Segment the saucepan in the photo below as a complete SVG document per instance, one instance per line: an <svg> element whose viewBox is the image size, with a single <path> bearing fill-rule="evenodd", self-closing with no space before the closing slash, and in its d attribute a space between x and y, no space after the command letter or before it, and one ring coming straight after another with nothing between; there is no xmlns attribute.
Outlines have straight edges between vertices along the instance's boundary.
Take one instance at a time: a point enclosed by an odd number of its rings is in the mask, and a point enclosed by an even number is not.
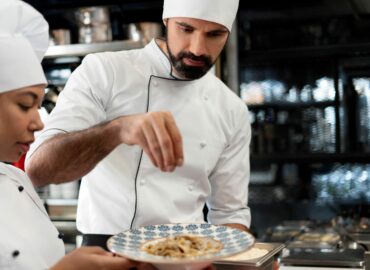
<svg viewBox="0 0 370 270"><path fill-rule="evenodd" d="M141 40L145 43L151 42L150 41L154 38L160 37L163 35L162 26L160 23L150 22L142 22L138 23L132 23L128 25L128 38L131 40L137 41Z"/></svg>
<svg viewBox="0 0 370 270"><path fill-rule="evenodd" d="M110 21L109 11L108 7L85 7L77 10L75 14L77 22L79 26L79 43L85 43L106 42L112 40L112 33Z"/></svg>

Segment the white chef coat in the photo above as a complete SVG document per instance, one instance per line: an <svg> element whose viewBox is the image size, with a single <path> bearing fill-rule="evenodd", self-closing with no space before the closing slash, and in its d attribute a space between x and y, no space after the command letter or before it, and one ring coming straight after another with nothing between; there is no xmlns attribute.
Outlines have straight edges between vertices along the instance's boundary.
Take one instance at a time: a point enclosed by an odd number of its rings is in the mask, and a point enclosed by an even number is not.
<svg viewBox="0 0 370 270"><path fill-rule="evenodd" d="M41 200L38 196L31 183L24 172L12 166L0 162L0 211L1 215L0 222L0 269L9 270L38 270L47 269L54 265L65 254L64 245L59 233L51 221L45 209Z"/></svg>
<svg viewBox="0 0 370 270"><path fill-rule="evenodd" d="M162 172L152 164L148 156L144 153L140 162L141 149L137 146L120 145L83 178L80 189L77 219L77 227L82 233L113 234L129 228L152 224L184 222L183 223L204 222L202 210L206 201L209 208L208 220L213 224L238 223L250 226L250 210L247 204L249 173L249 145L251 133L247 106L217 78L209 72L199 80L185 81L175 79L170 75L171 64L154 40L142 49L117 52L110 52L88 55L73 73L59 97L56 107L46 121L45 128L34 144L30 154L45 140L56 133L80 130L121 116L146 112L147 105L149 111L171 111L183 138L184 148L184 165L178 168L172 173Z"/></svg>

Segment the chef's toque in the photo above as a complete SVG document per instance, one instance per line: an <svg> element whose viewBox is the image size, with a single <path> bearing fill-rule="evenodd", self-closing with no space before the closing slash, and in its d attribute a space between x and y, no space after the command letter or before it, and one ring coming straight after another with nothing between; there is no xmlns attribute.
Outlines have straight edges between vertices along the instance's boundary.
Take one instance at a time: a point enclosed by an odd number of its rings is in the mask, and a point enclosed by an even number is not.
<svg viewBox="0 0 370 270"><path fill-rule="evenodd" d="M222 25L226 27L230 32L238 9L239 0L164 0L163 14L162 17L164 19L175 17L185 17L199 19L214 22Z"/></svg>
<svg viewBox="0 0 370 270"><path fill-rule="evenodd" d="M41 14L27 3L19 0L0 0L0 93L29 86L47 83L41 64L42 59L48 46L48 24Z"/></svg>

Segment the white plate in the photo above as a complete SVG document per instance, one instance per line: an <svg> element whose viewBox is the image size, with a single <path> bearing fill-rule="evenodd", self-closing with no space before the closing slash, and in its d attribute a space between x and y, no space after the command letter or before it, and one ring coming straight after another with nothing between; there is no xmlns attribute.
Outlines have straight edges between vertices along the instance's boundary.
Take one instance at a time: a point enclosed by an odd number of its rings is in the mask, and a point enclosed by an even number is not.
<svg viewBox="0 0 370 270"><path fill-rule="evenodd" d="M181 270L179 269L190 270L203 269L216 260L238 254L247 250L252 247L255 241L254 237L250 234L240 230L225 226L219 226L207 224L163 224L159 225L144 226L139 228L122 232L110 238L107 243L108 249L112 252L136 261L149 262L161 270L172 269ZM195 235L205 237L209 237L219 241L223 244L223 248L219 252L203 256L188 258L174 258L151 255L140 248L147 242L156 239L176 236L177 235Z"/></svg>

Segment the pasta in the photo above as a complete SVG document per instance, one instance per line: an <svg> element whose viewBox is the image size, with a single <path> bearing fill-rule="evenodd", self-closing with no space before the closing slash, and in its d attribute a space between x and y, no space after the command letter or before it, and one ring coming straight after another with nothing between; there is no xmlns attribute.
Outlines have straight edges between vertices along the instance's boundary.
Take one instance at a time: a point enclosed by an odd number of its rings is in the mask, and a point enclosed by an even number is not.
<svg viewBox="0 0 370 270"><path fill-rule="evenodd" d="M163 239L164 240L155 241L155 243L150 243L144 246L143 245L143 250L150 254L160 256L178 258L198 257L215 253L221 250L223 247L222 243L213 239L205 237L201 237L188 235L178 235L180 236L171 237Z"/></svg>

